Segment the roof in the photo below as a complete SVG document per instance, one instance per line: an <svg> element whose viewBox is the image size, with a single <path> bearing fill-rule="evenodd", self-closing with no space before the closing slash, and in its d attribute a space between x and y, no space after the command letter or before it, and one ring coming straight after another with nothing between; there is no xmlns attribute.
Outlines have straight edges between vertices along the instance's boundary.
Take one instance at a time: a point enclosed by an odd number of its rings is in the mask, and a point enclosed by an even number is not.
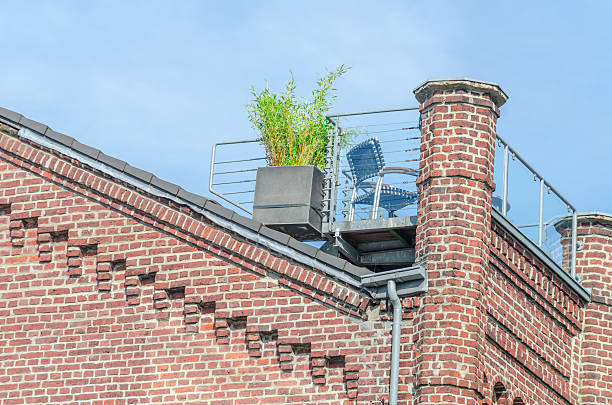
<svg viewBox="0 0 612 405"><path fill-rule="evenodd" d="M345 260L327 253L311 245L299 241L286 234L270 229L259 222L241 215L204 196L187 191L178 185L164 180L147 171L132 166L124 161L105 154L98 149L81 143L74 138L53 130L46 125L30 119L16 112L0 107L0 122L20 129L19 135L42 146L48 147L105 172L115 178L126 182L159 197L169 198L181 204L185 204L202 213L219 226L236 232L285 256L310 267L315 267L336 278L363 289L362 277L374 274L370 269L356 266Z"/></svg>

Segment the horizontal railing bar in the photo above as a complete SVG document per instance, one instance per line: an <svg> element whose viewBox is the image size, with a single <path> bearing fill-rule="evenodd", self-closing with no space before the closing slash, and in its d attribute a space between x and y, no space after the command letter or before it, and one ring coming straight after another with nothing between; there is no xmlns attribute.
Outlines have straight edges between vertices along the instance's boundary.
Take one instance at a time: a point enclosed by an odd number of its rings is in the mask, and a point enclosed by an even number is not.
<svg viewBox="0 0 612 405"><path fill-rule="evenodd" d="M399 159L401 160L397 160L386 162L385 166L389 166L391 163L404 162L408 162L413 160L415 159ZM369 168L374 169L378 168L378 165L373 164L371 165L362 164L359 168L367 169ZM348 170L350 170L350 167L348 163L343 162L340 166L340 168ZM393 158L397 159L401 157L402 156L393 156ZM417 167L418 169L418 165L414 165L416 169ZM406 153L402 154L404 155L404 156L409 154ZM352 162L356 162L355 160Z"/></svg>
<svg viewBox="0 0 612 405"><path fill-rule="evenodd" d="M392 161L388 162L389 166L391 164L399 163L403 163L408 161L406 160L398 160L396 161ZM417 169L418 169L418 165L417 167L414 168Z"/></svg>
<svg viewBox="0 0 612 405"><path fill-rule="evenodd" d="M247 140L228 141L220 142L215 143L215 145L225 145L234 144L247 143L260 142L260 140L258 139L249 139Z"/></svg>
<svg viewBox="0 0 612 405"><path fill-rule="evenodd" d="M403 142L419 140L420 142L420 137L402 137L400 138L390 139L386 138L378 139L378 142L381 144L399 142ZM358 140L346 145L347 147L352 146L354 146L360 143ZM357 139L363 139L361 138L364 135L360 135ZM372 134L373 133L368 133L368 135Z"/></svg>
<svg viewBox="0 0 612 405"><path fill-rule="evenodd" d="M504 146L507 146L512 155L519 159L519 161L525 165L534 175L543 180L545 185L559 197L571 210L576 211L576 208L563 197L552 185L545 180L543 176L534 169L521 157L519 153L514 150L501 136L497 135L495 136L501 141Z"/></svg>
<svg viewBox="0 0 612 405"><path fill-rule="evenodd" d="M212 163L216 165L221 164L236 163L249 161L264 160L266 159L266 157L262 157L260 158L256 158L244 159L236 160L224 161L214 162Z"/></svg>
<svg viewBox="0 0 612 405"><path fill-rule="evenodd" d="M405 137L395 138L386 137L378 139L379 143L386 143L400 141L406 141L410 139L410 138ZM355 144L359 143L360 142L356 141L352 143Z"/></svg>
<svg viewBox="0 0 612 405"><path fill-rule="evenodd" d="M343 127L343 129L354 129L370 127L376 127L392 125L407 124L417 123L419 121L417 120L412 120L410 121L395 122L389 123L373 124L369 124L359 125L353 126Z"/></svg>
<svg viewBox="0 0 612 405"><path fill-rule="evenodd" d="M405 142L408 141L417 140L417 139L410 137L408 138L389 139L384 138L382 139L383 140L379 139L379 143L385 143L401 141ZM355 144L357 143L356 141Z"/></svg>
<svg viewBox="0 0 612 405"><path fill-rule="evenodd" d="M242 194L254 192L256 190L247 190L245 191L229 192L223 193L226 195Z"/></svg>
<svg viewBox="0 0 612 405"><path fill-rule="evenodd" d="M244 183L255 182L256 180L254 179L252 180L243 180L235 181L223 182L213 183L213 185L222 185L233 184Z"/></svg>
<svg viewBox="0 0 612 405"><path fill-rule="evenodd" d="M377 163L368 163L372 160L364 156L363 158L359 157L359 158L356 157L352 159L352 160L354 164L359 164L361 169L362 168L375 168L379 166L379 164ZM400 152L405 153L408 151L404 150L398 150L391 152L387 152L387 154L394 153L398 153ZM344 167L349 167L349 163L344 161L340 165ZM411 154L408 156L414 156L417 154Z"/></svg>
<svg viewBox="0 0 612 405"><path fill-rule="evenodd" d="M347 113L339 114L331 114L326 116L326 118L330 119L349 116L362 115L374 114L391 112L408 111L413 110L417 110L420 108L418 107L410 107L393 109L379 110L375 110L356 112Z"/></svg>
<svg viewBox="0 0 612 405"><path fill-rule="evenodd" d="M363 162L358 161L361 159L353 159L354 164L361 164L359 167L364 169L369 168L376 168L379 166L378 165L374 163L370 164L362 164ZM343 161L340 167L348 169L349 168L349 164ZM401 151L389 152L388 153L388 154L395 153L402 153L405 155L407 155L406 151L402 150ZM394 160L394 162L407 162L408 160ZM393 156L394 159L396 159L400 157L401 156ZM390 162L386 162L386 166L388 166ZM410 156L414 156L417 154L414 154ZM364 162L367 159L363 159Z"/></svg>
<svg viewBox="0 0 612 405"><path fill-rule="evenodd" d="M214 172L213 175L229 174L233 173L250 172L257 171L257 168L253 169L247 169L230 171L218 172Z"/></svg>
<svg viewBox="0 0 612 405"><path fill-rule="evenodd" d="M383 140L379 140L379 144L388 143L404 142L407 140L404 138L400 138L402 139L397 139Z"/></svg>
<svg viewBox="0 0 612 405"><path fill-rule="evenodd" d="M387 133L404 131L418 129L418 127L405 127L403 128L398 128L385 130L375 131L371 131L373 132L368 131L367 135L376 134ZM345 128L344 128L342 129L347 129Z"/></svg>
<svg viewBox="0 0 612 405"><path fill-rule="evenodd" d="M539 223L535 223L533 224L528 224L516 225L517 228L536 227L539 227ZM543 222L543 225L549 226L547 225L553 224L550 222Z"/></svg>

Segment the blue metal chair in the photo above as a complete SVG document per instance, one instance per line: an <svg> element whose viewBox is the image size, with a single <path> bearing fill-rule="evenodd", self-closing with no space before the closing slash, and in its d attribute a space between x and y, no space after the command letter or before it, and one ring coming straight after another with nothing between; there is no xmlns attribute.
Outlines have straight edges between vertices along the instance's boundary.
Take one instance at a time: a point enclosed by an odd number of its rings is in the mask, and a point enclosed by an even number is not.
<svg viewBox="0 0 612 405"><path fill-rule="evenodd" d="M499 196L493 194L492 199L492 206L496 208L500 213L503 213L503 198ZM509 202L507 200L506 205L506 212L509 211L511 206Z"/></svg>
<svg viewBox="0 0 612 405"><path fill-rule="evenodd" d="M346 155L350 169L350 173L346 173L352 182L352 190L349 205L348 221L353 221L356 204L372 206L371 219L377 218L379 206L389 211L389 216L393 216L396 211L408 205L416 203L418 193L405 190L391 185L383 184L384 175L392 173L407 174L415 177L419 174L417 170L403 167L386 167L381 146L377 138L370 138L350 149ZM376 178L375 182L365 181Z"/></svg>

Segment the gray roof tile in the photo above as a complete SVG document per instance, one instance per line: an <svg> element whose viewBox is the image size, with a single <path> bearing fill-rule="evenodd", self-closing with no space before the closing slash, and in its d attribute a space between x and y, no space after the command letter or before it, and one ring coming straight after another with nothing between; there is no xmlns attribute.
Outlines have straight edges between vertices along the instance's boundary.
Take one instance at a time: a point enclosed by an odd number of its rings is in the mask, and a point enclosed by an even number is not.
<svg viewBox="0 0 612 405"><path fill-rule="evenodd" d="M276 241L284 245L288 244L290 239L291 239L289 235L272 229L265 226L261 226L259 233L266 237L267 237Z"/></svg>
<svg viewBox="0 0 612 405"><path fill-rule="evenodd" d="M147 183L148 183L152 180L153 174L149 172L134 167L128 164L127 163L124 169L124 172L134 177Z"/></svg>
<svg viewBox="0 0 612 405"><path fill-rule="evenodd" d="M261 230L262 224L258 221L256 221L238 214L238 213L234 212L231 219L235 222L252 230L259 233L260 228Z"/></svg>
<svg viewBox="0 0 612 405"><path fill-rule="evenodd" d="M214 213L215 214L220 216L226 219L231 220L232 216L235 212L222 206L212 200L208 200L203 208Z"/></svg>
<svg viewBox="0 0 612 405"><path fill-rule="evenodd" d="M335 256L326 253L320 250L319 249L316 255L316 259L317 259L326 263L332 266L342 270L345 266L347 262L345 260Z"/></svg>
<svg viewBox="0 0 612 405"><path fill-rule="evenodd" d="M127 164L126 162L107 155L103 153L100 153L97 159L101 162L110 166L118 170L123 171L125 167Z"/></svg>
<svg viewBox="0 0 612 405"><path fill-rule="evenodd" d="M20 122L19 121L22 117L22 115L13 111L0 107L0 116L1 116L7 119L16 123Z"/></svg>
<svg viewBox="0 0 612 405"><path fill-rule="evenodd" d="M24 126L28 128L41 134L44 134L48 128L47 125L37 122L22 116L20 120L19 119L19 124Z"/></svg>
<svg viewBox="0 0 612 405"><path fill-rule="evenodd" d="M153 176L150 182L150 184L163 190L172 195L176 195L179 191L180 187L179 186L175 184L161 179L155 176Z"/></svg>
<svg viewBox="0 0 612 405"><path fill-rule="evenodd" d="M346 272L356 275L361 277L367 275L372 274L374 273L370 270L366 268L354 265L346 260L346 264L343 270Z"/></svg>
<svg viewBox="0 0 612 405"><path fill-rule="evenodd" d="M183 199L201 208L203 208L208 200L209 199L205 197L200 195L189 192L183 189L181 189L180 191L179 189L178 197Z"/></svg>
<svg viewBox="0 0 612 405"><path fill-rule="evenodd" d="M66 146L71 147L71 146L75 140L75 139L71 137L48 128L46 132L45 131L45 136Z"/></svg>
<svg viewBox="0 0 612 405"><path fill-rule="evenodd" d="M81 143L75 140L72 144L71 148L77 151L95 159L97 159L101 151L97 149L87 145Z"/></svg>
<svg viewBox="0 0 612 405"><path fill-rule="evenodd" d="M292 238L292 239L289 240L288 246L294 249L311 257L315 257L319 249L311 245L296 240Z"/></svg>

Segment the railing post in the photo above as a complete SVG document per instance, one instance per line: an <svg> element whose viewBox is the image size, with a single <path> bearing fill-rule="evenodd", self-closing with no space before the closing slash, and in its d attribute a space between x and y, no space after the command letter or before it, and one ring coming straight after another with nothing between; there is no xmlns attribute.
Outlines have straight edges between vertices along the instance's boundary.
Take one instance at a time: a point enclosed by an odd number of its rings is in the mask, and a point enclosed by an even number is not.
<svg viewBox="0 0 612 405"><path fill-rule="evenodd" d="M540 177L540 183L539 206L539 213L538 236L538 246L542 247L543 239L543 210L544 188L544 179Z"/></svg>
<svg viewBox="0 0 612 405"><path fill-rule="evenodd" d="M505 217L507 213L507 202L508 180L509 158L509 148L507 144L504 144L504 162L503 185L503 192L502 213Z"/></svg>
<svg viewBox="0 0 612 405"><path fill-rule="evenodd" d="M339 139L342 133L341 127L336 126L332 152L332 168L330 187L331 187L329 209L329 218L328 222L330 227L329 229L330 233L332 230L332 226L335 221L336 209L336 204L338 183L339 163Z"/></svg>
<svg viewBox="0 0 612 405"><path fill-rule="evenodd" d="M328 140L326 148L326 155L325 159L326 165L324 169L325 171L325 182L323 192L323 212L324 216L323 219L322 230L324 233L329 231L331 227L331 199L333 163L333 155L334 133L336 130L336 125L331 117L329 117L330 126L328 132Z"/></svg>
<svg viewBox="0 0 612 405"><path fill-rule="evenodd" d="M215 166L216 153L217 143L216 143L212 145L211 158L210 168L209 181L209 191L213 192L213 186Z"/></svg>
<svg viewBox="0 0 612 405"><path fill-rule="evenodd" d="M351 199L349 195L350 192L351 194L349 179L348 181L348 177L345 176L344 188L343 209L342 214L343 212L343 217L344 221L348 221L350 211L349 207L349 203Z"/></svg>
<svg viewBox="0 0 612 405"><path fill-rule="evenodd" d="M575 279L576 277L576 259L577 237L577 214L574 208L572 216L572 228L571 251L571 277Z"/></svg>

